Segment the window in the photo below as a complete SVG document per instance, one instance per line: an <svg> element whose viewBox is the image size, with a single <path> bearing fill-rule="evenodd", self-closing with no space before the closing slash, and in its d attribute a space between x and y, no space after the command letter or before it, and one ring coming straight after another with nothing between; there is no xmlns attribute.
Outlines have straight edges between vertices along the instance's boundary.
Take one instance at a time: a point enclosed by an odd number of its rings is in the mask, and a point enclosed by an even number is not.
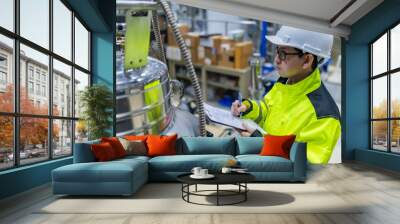
<svg viewBox="0 0 400 224"><path fill-rule="evenodd" d="M0 136L2 137L0 141L0 169L5 169L13 167L14 163L14 140L13 142L14 136L14 131L13 133L14 128L13 117L11 116L6 116L0 115L0 125L1 123Z"/></svg>
<svg viewBox="0 0 400 224"><path fill-rule="evenodd" d="M79 131L80 139L86 139L86 126L75 127L79 118L79 113L74 113L76 102L80 89L76 90L72 86L88 86L91 74L90 67L90 32L85 25L75 14L68 5L68 1L58 0L0 0L0 55L0 83L6 82L8 88L0 88L0 170L8 169L61 157L72 155L76 132ZM19 87L15 88L14 76L19 79ZM19 4L18 8L14 8L14 2ZM17 66L18 75L14 71ZM14 9L20 11L14 14ZM14 108L20 108L17 113ZM14 133L15 125L18 131ZM14 21L20 22L14 25ZM14 58L20 58L16 62Z"/></svg>
<svg viewBox="0 0 400 224"><path fill-rule="evenodd" d="M397 87L400 86L400 25L398 25L390 29L382 35L370 45L371 59L371 76L370 80L371 84L371 146L372 150L377 150L394 153L400 153L400 94Z"/></svg>
<svg viewBox="0 0 400 224"><path fill-rule="evenodd" d="M4 71L0 71L0 84L5 85L7 84L7 75Z"/></svg>
<svg viewBox="0 0 400 224"><path fill-rule="evenodd" d="M71 61L71 53L72 43L71 41L72 37L71 32L72 34L72 25L71 21L72 17L72 12L59 0L53 0L53 20L54 26L53 24L54 46L54 52L67 59Z"/></svg>
<svg viewBox="0 0 400 224"><path fill-rule="evenodd" d="M20 0L20 32L22 36L43 47L47 49L49 48L49 13L44 13L49 11L49 0L34 0L36 1L28 0Z"/></svg>
<svg viewBox="0 0 400 224"><path fill-rule="evenodd" d="M40 84L36 84L36 95L40 95Z"/></svg>
<svg viewBox="0 0 400 224"><path fill-rule="evenodd" d="M75 63L86 69L89 69L89 33L87 30L77 18L75 18L75 41L76 39L75 46Z"/></svg>
<svg viewBox="0 0 400 224"><path fill-rule="evenodd" d="M76 70L75 73L75 117L79 117L81 113L80 102L80 94L89 84L89 75L78 70Z"/></svg>
<svg viewBox="0 0 400 224"><path fill-rule="evenodd" d="M15 30L14 29L13 16L14 18L14 0L1 0L0 15L0 26L11 31Z"/></svg>
<svg viewBox="0 0 400 224"><path fill-rule="evenodd" d="M32 80L34 79L34 70L32 66L29 66L29 72L28 70L29 79Z"/></svg>
<svg viewBox="0 0 400 224"><path fill-rule="evenodd" d="M43 86L42 84L42 96L46 97L46 86Z"/></svg>
<svg viewBox="0 0 400 224"><path fill-rule="evenodd" d="M5 92L6 91L7 79L7 56L3 54L0 54L0 90L1 92Z"/></svg>
<svg viewBox="0 0 400 224"><path fill-rule="evenodd" d="M53 157L59 157L72 154L71 153L72 135L72 121L70 120L62 120L56 119L58 120L53 120L53 137L53 142L54 148L53 153Z"/></svg>
<svg viewBox="0 0 400 224"><path fill-rule="evenodd" d="M40 70L37 69L36 72L36 80L39 81L40 81Z"/></svg>
<svg viewBox="0 0 400 224"><path fill-rule="evenodd" d="M7 56L2 54L0 54L0 67L5 68L7 68Z"/></svg>
<svg viewBox="0 0 400 224"><path fill-rule="evenodd" d="M14 110L14 72L11 66L6 63L11 64L10 61L6 62L5 59L9 59L13 58L14 44L13 40L0 33L0 73L0 83L1 81L0 88L0 113L5 112L12 113ZM3 12L3 7L0 9L0 27L1 25L2 19L4 15L1 15ZM0 140L2 137L0 133ZM1 159L0 161L0 167L1 165ZM0 147L1 149L1 144Z"/></svg>
<svg viewBox="0 0 400 224"><path fill-rule="evenodd" d="M29 94L33 94L34 92L34 83L31 81L29 81L28 84L28 90Z"/></svg>
<svg viewBox="0 0 400 224"><path fill-rule="evenodd" d="M54 77L53 89L54 93L53 98L53 103L57 104L59 103L58 98L60 93L60 99L63 104L64 102L64 96L68 96L67 103L68 101L67 106L68 105L66 109L65 114L63 112L63 116L73 117L72 116L72 107L71 109L72 101L72 90L70 89L65 89L64 85L67 83L72 84L72 70L71 66L69 66L55 59L53 61L54 68L53 79ZM53 114L59 114L60 112L58 108L57 110L53 110Z"/></svg>

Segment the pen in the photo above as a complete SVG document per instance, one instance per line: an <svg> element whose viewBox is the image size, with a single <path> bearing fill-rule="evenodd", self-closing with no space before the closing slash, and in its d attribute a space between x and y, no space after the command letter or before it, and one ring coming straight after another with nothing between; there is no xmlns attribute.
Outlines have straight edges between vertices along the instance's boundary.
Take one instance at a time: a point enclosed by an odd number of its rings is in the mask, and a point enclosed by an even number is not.
<svg viewBox="0 0 400 224"><path fill-rule="evenodd" d="M238 96L239 106L240 107L242 103L242 96L240 92L238 92ZM242 114L242 112L239 113L239 118L241 118Z"/></svg>

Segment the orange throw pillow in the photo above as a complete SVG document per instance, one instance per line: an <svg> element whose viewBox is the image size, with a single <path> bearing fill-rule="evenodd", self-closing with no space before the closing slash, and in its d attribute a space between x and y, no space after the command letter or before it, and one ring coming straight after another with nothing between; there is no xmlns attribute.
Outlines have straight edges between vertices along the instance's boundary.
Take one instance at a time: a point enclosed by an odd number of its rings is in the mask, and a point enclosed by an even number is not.
<svg viewBox="0 0 400 224"><path fill-rule="evenodd" d="M168 136L150 135L148 136L146 141L148 149L148 156L152 157L164 155L176 155L176 145L177 135L175 134L176 135Z"/></svg>
<svg viewBox="0 0 400 224"><path fill-rule="evenodd" d="M97 144L93 144L91 145L91 149L97 161L101 161L99 162L105 161L109 161L117 158L117 155L116 157L115 152L110 143L106 142L104 142Z"/></svg>
<svg viewBox="0 0 400 224"><path fill-rule="evenodd" d="M260 155L265 156L279 156L288 159L290 158L290 149L294 141L296 136L294 135L285 136L281 136L265 135L264 138L264 142L263 147L260 153Z"/></svg>
<svg viewBox="0 0 400 224"><path fill-rule="evenodd" d="M149 135L127 135L123 137L126 138L124 139L131 141L133 141L140 140L145 142L148 136Z"/></svg>
<svg viewBox="0 0 400 224"><path fill-rule="evenodd" d="M101 140L101 142L109 142L112 147L114 151L117 158L125 157L126 155L126 151L123 146L120 142L118 138L116 137L103 137Z"/></svg>

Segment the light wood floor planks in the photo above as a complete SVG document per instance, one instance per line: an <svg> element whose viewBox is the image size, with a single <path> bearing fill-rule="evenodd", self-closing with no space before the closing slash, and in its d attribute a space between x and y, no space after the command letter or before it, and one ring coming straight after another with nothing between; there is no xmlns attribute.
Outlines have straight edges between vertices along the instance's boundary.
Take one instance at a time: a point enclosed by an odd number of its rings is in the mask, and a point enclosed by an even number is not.
<svg viewBox="0 0 400 224"><path fill-rule="evenodd" d="M325 166L314 166L310 167L308 182L321 185L350 203L355 202L362 202L366 205L359 214L150 214L39 214L33 213L37 208L54 200L50 186L46 185L4 200L0 202L0 223L6 223L51 224L55 223L60 224L71 223L94 224L162 224L218 224L227 223L231 224L292 223L312 224L317 223L337 223L344 224L363 223L396 224L400 223L400 174L352 162Z"/></svg>

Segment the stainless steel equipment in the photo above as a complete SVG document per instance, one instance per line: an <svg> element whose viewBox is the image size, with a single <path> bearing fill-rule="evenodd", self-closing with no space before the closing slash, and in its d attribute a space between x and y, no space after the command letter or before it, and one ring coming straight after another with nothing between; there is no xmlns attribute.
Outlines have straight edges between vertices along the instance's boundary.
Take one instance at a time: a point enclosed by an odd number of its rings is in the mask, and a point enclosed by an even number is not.
<svg viewBox="0 0 400 224"><path fill-rule="evenodd" d="M158 133L176 132L181 135L190 136L205 135L205 116L199 109L199 118L185 111L179 109L171 104L172 97L180 99L182 92L182 87L178 81L169 79L167 67L165 61L158 25L157 19L155 15L157 9L161 7L158 3L151 1L117 1L117 15L124 15L126 18L126 23L117 25L118 32L116 60L117 80L116 90L117 92L117 136L121 136L131 134ZM147 34L137 32L145 32L150 26L146 23L147 19L152 19L154 31L160 52L160 57L161 61L151 57L147 57L148 44L143 42L148 42ZM193 86L198 86L199 93L197 101L201 109L203 103L200 89L196 75L191 75ZM182 51L188 66L193 68L187 49ZM166 10L167 17L172 15L166 2L161 1L162 9ZM184 46L183 38L178 33L177 42ZM168 18L170 23L175 19ZM169 24L173 27L177 28L175 24Z"/></svg>

